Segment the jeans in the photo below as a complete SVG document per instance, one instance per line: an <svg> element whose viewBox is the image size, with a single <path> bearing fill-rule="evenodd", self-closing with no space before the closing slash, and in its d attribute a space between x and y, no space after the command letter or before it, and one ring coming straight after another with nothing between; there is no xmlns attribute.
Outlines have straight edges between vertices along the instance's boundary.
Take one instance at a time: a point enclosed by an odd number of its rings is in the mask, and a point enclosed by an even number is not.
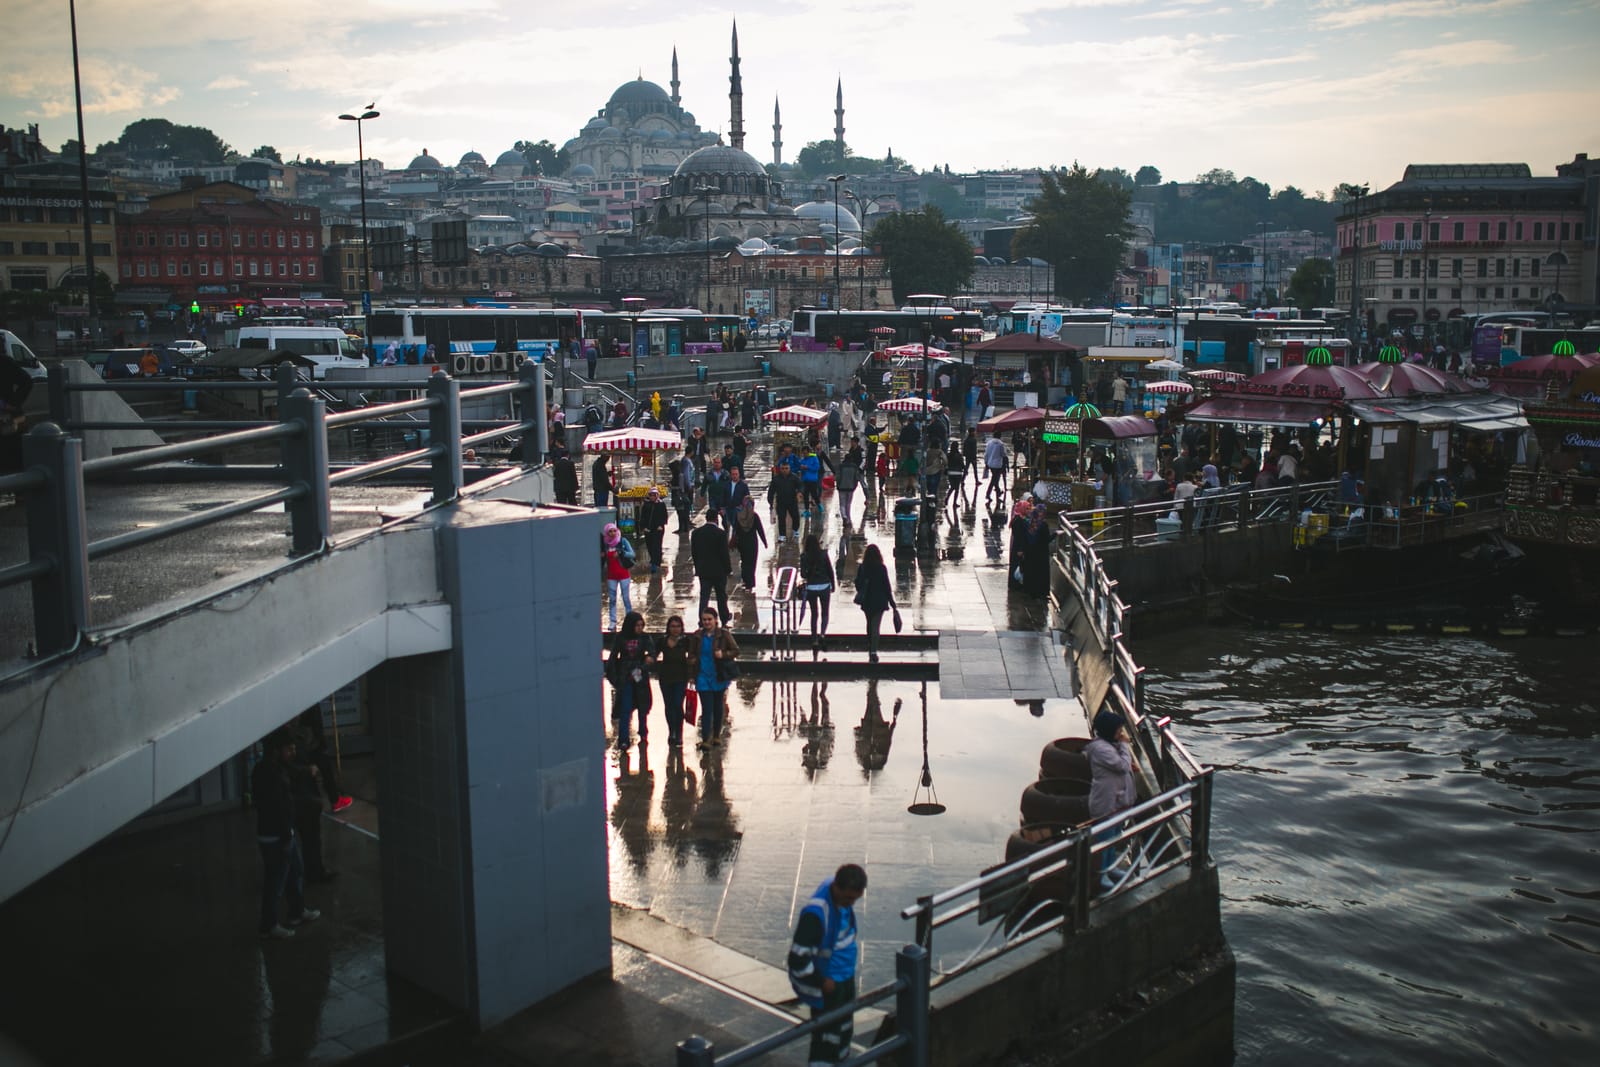
<svg viewBox="0 0 1600 1067"><path fill-rule="evenodd" d="M839 497L840 513L844 522L849 523L853 500L855 490L839 490Z"/></svg>
<svg viewBox="0 0 1600 1067"><path fill-rule="evenodd" d="M292 835L286 839L281 838L270 842L258 842L262 857L264 870L259 928L261 933L268 933L279 923L278 906L281 897L287 897L289 917L297 919L304 913L304 867L299 839Z"/></svg>
<svg viewBox="0 0 1600 1067"><path fill-rule="evenodd" d="M814 508L821 509L821 492L820 481L804 481L802 485L803 495L807 511Z"/></svg>
<svg viewBox="0 0 1600 1067"><path fill-rule="evenodd" d="M669 743L675 745L681 742L684 705L687 688L687 682L664 682L659 682L662 695L664 712L669 731Z"/></svg>
<svg viewBox="0 0 1600 1067"><path fill-rule="evenodd" d="M698 688L701 737L703 741L711 741L720 735L724 726L726 699L726 689Z"/></svg>
<svg viewBox="0 0 1600 1067"><path fill-rule="evenodd" d="M609 611L609 620L612 629L616 629L618 621L617 614L617 603L620 594L625 613L631 613L633 609L631 602L631 578L623 579L607 579L607 583Z"/></svg>
<svg viewBox="0 0 1600 1067"><path fill-rule="evenodd" d="M602 509L609 507L609 487L603 486L595 486L593 492L595 507Z"/></svg>
<svg viewBox="0 0 1600 1067"><path fill-rule="evenodd" d="M719 616L724 623L729 622L732 617L727 606L726 584L727 578L724 576L716 579L700 578L700 591L699 614L703 615L714 592L718 604Z"/></svg>
<svg viewBox="0 0 1600 1067"><path fill-rule="evenodd" d="M790 500L777 504L777 524L779 537L786 537L791 532L797 533L799 528L799 511L797 502Z"/></svg>
<svg viewBox="0 0 1600 1067"><path fill-rule="evenodd" d="M613 716L616 722L618 743L624 746L628 743L631 731L633 712L638 711L638 732L641 739L648 735L647 716L652 703L648 675L636 682L629 676L625 676L616 688L613 706Z"/></svg>

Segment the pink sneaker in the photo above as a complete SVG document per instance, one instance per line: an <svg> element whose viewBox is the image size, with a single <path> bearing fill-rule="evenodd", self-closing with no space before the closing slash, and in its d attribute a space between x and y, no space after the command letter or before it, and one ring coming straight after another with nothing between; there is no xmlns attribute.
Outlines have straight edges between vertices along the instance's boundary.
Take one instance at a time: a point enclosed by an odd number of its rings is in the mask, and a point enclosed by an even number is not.
<svg viewBox="0 0 1600 1067"><path fill-rule="evenodd" d="M353 798L347 794L338 798L332 806L332 811L336 812L340 812L350 807L353 803Z"/></svg>

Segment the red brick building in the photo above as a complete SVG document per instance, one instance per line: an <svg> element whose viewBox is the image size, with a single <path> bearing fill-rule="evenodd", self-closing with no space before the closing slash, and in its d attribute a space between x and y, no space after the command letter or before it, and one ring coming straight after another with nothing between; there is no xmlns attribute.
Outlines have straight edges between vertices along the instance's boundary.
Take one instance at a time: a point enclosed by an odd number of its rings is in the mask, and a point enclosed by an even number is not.
<svg viewBox="0 0 1600 1067"><path fill-rule="evenodd" d="M150 198L148 209L138 214L117 216L119 282L124 288L166 292L168 302L185 305L197 301L206 309L253 303L264 298L297 298L324 289L320 212L316 207L259 199L255 190L229 182L191 185L173 193Z"/></svg>

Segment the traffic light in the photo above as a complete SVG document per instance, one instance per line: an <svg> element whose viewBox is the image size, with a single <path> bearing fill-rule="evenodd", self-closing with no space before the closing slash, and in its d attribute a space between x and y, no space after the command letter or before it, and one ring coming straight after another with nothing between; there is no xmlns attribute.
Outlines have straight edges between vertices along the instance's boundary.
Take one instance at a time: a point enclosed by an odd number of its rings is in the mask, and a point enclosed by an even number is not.
<svg viewBox="0 0 1600 1067"><path fill-rule="evenodd" d="M192 302L190 310L191 314L196 315L200 314L201 310L200 306L197 300Z"/></svg>
<svg viewBox="0 0 1600 1067"><path fill-rule="evenodd" d="M243 318L245 309L243 304L236 304L234 309L237 317Z"/></svg>

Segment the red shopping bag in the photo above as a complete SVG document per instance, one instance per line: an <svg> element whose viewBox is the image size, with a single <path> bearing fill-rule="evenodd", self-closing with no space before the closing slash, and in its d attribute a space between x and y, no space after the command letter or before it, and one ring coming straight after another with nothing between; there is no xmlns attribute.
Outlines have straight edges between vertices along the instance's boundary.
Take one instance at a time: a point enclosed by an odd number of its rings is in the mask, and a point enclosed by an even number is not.
<svg viewBox="0 0 1600 1067"><path fill-rule="evenodd" d="M697 721L698 703L698 695L695 689L691 688L686 691L684 702L684 708L683 721L690 726L695 725Z"/></svg>

